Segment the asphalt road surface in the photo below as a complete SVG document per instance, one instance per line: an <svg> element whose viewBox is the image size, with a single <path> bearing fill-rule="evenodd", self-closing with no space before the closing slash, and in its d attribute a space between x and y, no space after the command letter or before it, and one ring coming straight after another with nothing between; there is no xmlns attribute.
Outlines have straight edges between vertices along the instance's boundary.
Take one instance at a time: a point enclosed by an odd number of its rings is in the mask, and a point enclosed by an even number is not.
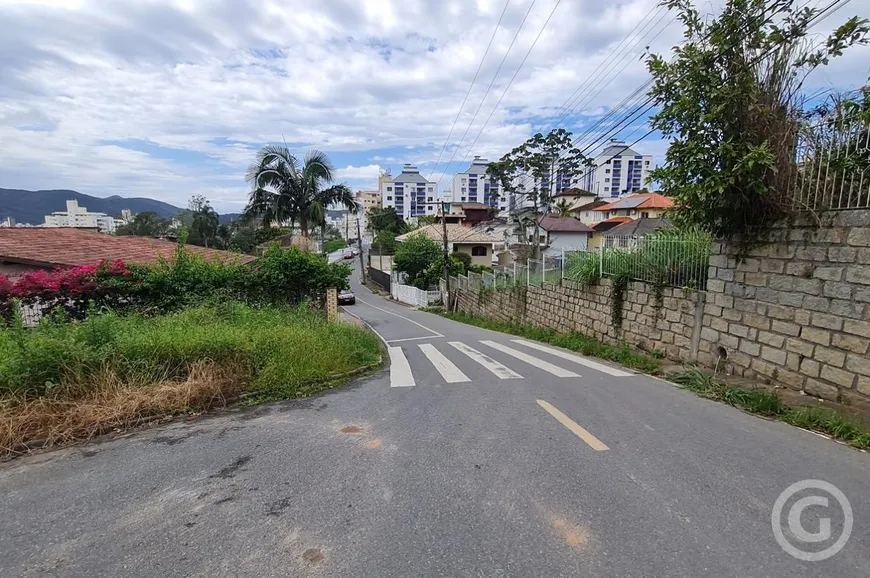
<svg viewBox="0 0 870 578"><path fill-rule="evenodd" d="M754 417L645 376L501 334L462 325L382 299L356 285L357 304L346 309L362 318L388 343L391 365L381 372L315 398L239 410L17 460L0 466L0 576L219 576L490 577L513 576L869 576L870 567L870 456L808 432ZM835 485L851 503L851 533L842 550L823 561L802 561L786 553L775 537L770 516L778 497L790 484L815 478ZM787 501L779 522L785 540L809 552L822 552L843 533L846 518L835 502L797 501L819 491L803 490Z"/></svg>

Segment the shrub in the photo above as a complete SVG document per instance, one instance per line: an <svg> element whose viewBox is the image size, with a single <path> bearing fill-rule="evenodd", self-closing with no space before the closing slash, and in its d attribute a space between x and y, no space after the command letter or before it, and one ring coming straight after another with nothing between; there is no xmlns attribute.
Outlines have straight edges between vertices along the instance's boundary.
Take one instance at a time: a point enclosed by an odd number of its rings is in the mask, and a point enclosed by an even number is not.
<svg viewBox="0 0 870 578"><path fill-rule="evenodd" d="M297 304L308 298L320 299L325 293L327 288L334 287L344 289L348 287L348 278L352 271L348 265L341 263L329 264L321 256L301 251L295 248L286 248L274 247L269 249L255 265L245 285L243 293L246 300L256 302Z"/></svg>
<svg viewBox="0 0 870 578"><path fill-rule="evenodd" d="M399 245L393 259L393 266L395 270L407 274L407 284L423 289L427 289L429 282L426 273L432 264L441 258L442 249L438 244L421 233L415 233Z"/></svg>
<svg viewBox="0 0 870 578"><path fill-rule="evenodd" d="M344 239L331 239L333 240L326 241L324 245L324 249L326 253L331 253L344 248L348 246Z"/></svg>

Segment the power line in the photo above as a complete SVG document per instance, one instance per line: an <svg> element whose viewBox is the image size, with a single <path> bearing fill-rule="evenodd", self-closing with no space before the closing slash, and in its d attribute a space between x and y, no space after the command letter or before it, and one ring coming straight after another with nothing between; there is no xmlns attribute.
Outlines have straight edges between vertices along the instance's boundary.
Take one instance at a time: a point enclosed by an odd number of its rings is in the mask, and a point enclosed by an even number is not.
<svg viewBox="0 0 870 578"><path fill-rule="evenodd" d="M550 13L525 55L494 106L469 148L469 152L472 151L474 146L485 128L495 112L520 71L540 38L542 34L562 0L557 0ZM443 173L438 182L439 185L444 176ZM458 151L459 147L453 153Z"/></svg>
<svg viewBox="0 0 870 578"><path fill-rule="evenodd" d="M852 0L833 0L828 6L817 14L807 22L807 31L818 25L838 10ZM647 113L654 108L654 96L649 96L645 101L623 117L625 119L634 116L628 123L628 124ZM600 136L592 141L580 154L584 154L599 143L620 131L625 120L617 119L614 130L613 126ZM763 53L757 56L749 65L752 66L767 56L775 50L775 47L771 47ZM649 79L635 90L630 97L651 86L653 79ZM627 149L652 134L656 130L652 129L639 139L630 145L626 146L623 150ZM523 175L523 188L533 178L529 175ZM587 134L602 122L600 121L584 134ZM613 155L607 160L611 160L618 155ZM774 2L773 7L777 6L779 2ZM805 8L809 3L808 1L801 9ZM564 157L560 156L556 160L560 160ZM772 16L776 12L770 12ZM640 111L639 115L636 111Z"/></svg>
<svg viewBox="0 0 870 578"><path fill-rule="evenodd" d="M587 78L565 101L549 119L550 120L559 116L564 109L566 112L569 107L568 103L573 100L575 96L579 92L591 82L590 77L597 74L602 68L613 56L619 52L622 45L640 26L644 22L648 22L649 19L656 10L662 10L665 14L669 11L660 4L656 4L643 19L639 20L635 26L620 42L607 58L605 58ZM541 125L538 129L533 131L534 133L545 125Z"/></svg>
<svg viewBox="0 0 870 578"><path fill-rule="evenodd" d="M467 135L469 130L481 109L485 100L497 78L521 31L530 13L537 0L533 0L530 5L512 40L487 88L462 137L453 152L450 159L447 164L448 168L455 157L455 155ZM440 185L441 178L438 182Z"/></svg>
<svg viewBox="0 0 870 578"><path fill-rule="evenodd" d="M500 26L511 0L507 0L502 11L498 21L494 29L481 60L458 111L439 154L437 160L430 173L428 180L431 180L437 166L440 162L447 145L463 109L466 103L480 72Z"/></svg>

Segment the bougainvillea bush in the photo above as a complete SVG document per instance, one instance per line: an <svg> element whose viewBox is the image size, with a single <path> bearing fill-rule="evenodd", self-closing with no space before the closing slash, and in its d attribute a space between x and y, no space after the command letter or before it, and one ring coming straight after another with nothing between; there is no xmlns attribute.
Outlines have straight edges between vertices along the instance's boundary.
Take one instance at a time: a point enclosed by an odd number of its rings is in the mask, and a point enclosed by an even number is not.
<svg viewBox="0 0 870 578"><path fill-rule="evenodd" d="M50 271L40 270L26 273L13 282L0 274L0 317L11 319L16 299L22 304L74 320L83 319L91 309L110 309L117 312L163 313L197 305L210 300L223 301L240 301L252 304L297 304L307 300L320 299L328 287L346 288L350 271L348 265L327 263L321 256L301 251L294 247L284 248L275 246L255 263L207 261L202 256L179 249L174 258L151 265L132 265L119 260Z"/></svg>

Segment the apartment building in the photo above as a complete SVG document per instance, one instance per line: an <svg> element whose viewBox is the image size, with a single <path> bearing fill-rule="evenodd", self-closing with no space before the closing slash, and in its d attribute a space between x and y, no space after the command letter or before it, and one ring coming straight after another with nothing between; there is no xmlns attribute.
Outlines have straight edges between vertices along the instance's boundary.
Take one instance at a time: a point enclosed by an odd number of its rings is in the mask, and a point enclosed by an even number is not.
<svg viewBox="0 0 870 578"><path fill-rule="evenodd" d="M452 193L449 200L455 203L480 203L497 209L501 212L508 210L510 200L501 195L498 181L490 178L487 174L487 170L490 164L488 160L476 155L469 167L463 172L459 173L453 178Z"/></svg>
<svg viewBox="0 0 870 578"><path fill-rule="evenodd" d="M68 200L66 203L67 211L54 212L50 215L45 215L45 220L44 227L66 227L95 228L102 232L113 233L116 228L122 222L104 213L94 212L89 212L86 207L79 207L77 200Z"/></svg>
<svg viewBox="0 0 870 578"><path fill-rule="evenodd" d="M438 196L435 182L429 181L421 174L418 168L411 164L405 164L401 173L393 179L388 172L379 179L379 192L383 208L393 208L407 221L412 221L423 215L434 215L437 211Z"/></svg>
<svg viewBox="0 0 870 578"><path fill-rule="evenodd" d="M575 185L594 193L601 198L614 198L637 193L649 185L650 173L653 168L653 155L638 153L623 142L613 138L604 149L594 160L594 166L584 174L573 179Z"/></svg>

